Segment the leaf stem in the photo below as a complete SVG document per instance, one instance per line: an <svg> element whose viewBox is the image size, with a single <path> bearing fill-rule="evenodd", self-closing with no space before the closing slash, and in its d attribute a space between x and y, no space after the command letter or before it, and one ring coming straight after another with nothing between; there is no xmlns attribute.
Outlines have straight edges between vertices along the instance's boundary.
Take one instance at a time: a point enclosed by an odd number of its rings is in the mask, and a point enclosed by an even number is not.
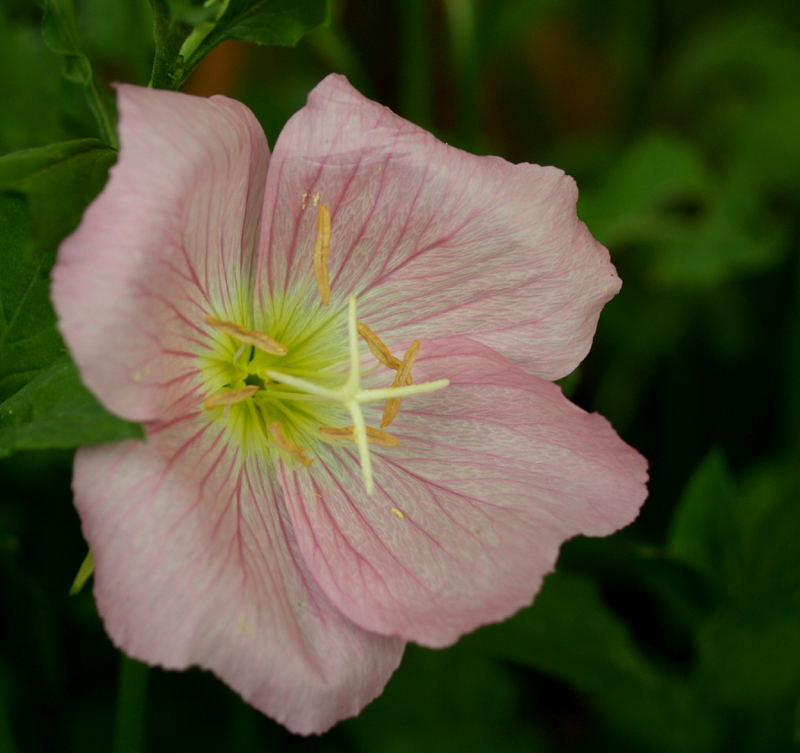
<svg viewBox="0 0 800 753"><path fill-rule="evenodd" d="M148 672L148 666L121 654L113 753L142 753L144 738Z"/></svg>

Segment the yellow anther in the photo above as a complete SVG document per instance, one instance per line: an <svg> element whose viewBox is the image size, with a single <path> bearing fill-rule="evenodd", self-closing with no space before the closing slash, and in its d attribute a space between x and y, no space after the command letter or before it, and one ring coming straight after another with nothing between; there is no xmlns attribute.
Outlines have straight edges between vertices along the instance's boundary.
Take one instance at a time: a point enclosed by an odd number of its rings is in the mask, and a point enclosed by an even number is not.
<svg viewBox="0 0 800 753"><path fill-rule="evenodd" d="M357 307L355 295L348 296L347 336L350 367L346 383L337 389L311 382L305 379L273 369L265 369L258 374L264 379L293 388L300 393L306 393L316 401L340 404L349 413L353 423L353 434L358 450L365 490L368 496L374 493L374 481L367 438L367 429L361 405L370 402L384 401L416 394L430 393L448 386L450 380L442 379L419 384L370 389L361 387L361 356L359 350L359 335L357 329ZM419 343L415 342L404 358L395 380L396 384L402 384L408 377L419 348ZM292 393L288 392L280 397L286 400L293 399ZM310 399L301 394L297 398Z"/></svg>
<svg viewBox="0 0 800 753"><path fill-rule="evenodd" d="M330 289L327 265L327 259L330 248L331 226L331 220L329 211L326 205L320 205L317 216L316 225L317 234L313 254L314 272L319 292L324 305L328 307L330 299Z"/></svg>
<svg viewBox="0 0 800 753"><path fill-rule="evenodd" d="M210 316L206 316L206 321L216 329L246 344L251 345L269 354L282 356L287 354L288 349L264 333L257 331L249 330L239 325L232 322L220 320Z"/></svg>
<svg viewBox="0 0 800 753"><path fill-rule="evenodd" d="M357 331L366 342L370 350L380 363L390 369L397 370L401 367L402 362L391 354L388 348L377 335L365 323L357 322ZM407 378L406 384L412 384L412 380L410 371Z"/></svg>
<svg viewBox="0 0 800 753"><path fill-rule="evenodd" d="M217 393L206 399L203 404L204 409L210 409L223 406L228 406L236 404L245 400L254 395L260 388L255 385L249 385L241 388L226 390Z"/></svg>
<svg viewBox="0 0 800 753"><path fill-rule="evenodd" d="M275 422L266 425L266 429L269 435L280 449L285 451L292 455L294 459L306 466L310 466L313 463L313 459L308 458L305 452L305 448L296 446L286 437L280 422Z"/></svg>
<svg viewBox="0 0 800 753"><path fill-rule="evenodd" d="M396 370L400 367L401 363L398 359L393 356L386 345L380 339L367 325L361 322L357 322L357 330L359 334L366 342L370 350L380 363L389 368Z"/></svg>
<svg viewBox="0 0 800 753"><path fill-rule="evenodd" d="M405 384L411 373L411 369L418 355L420 344L416 339L409 348L404 357L395 377L392 387L398 387ZM386 400L383 416L380 425L382 429L391 424L398 413L401 405L402 397L393 397Z"/></svg>
<svg viewBox="0 0 800 753"><path fill-rule="evenodd" d="M391 434L372 427L366 426L366 437L368 443L386 447L395 447L399 445L399 440ZM320 426L319 429L323 436L330 438L356 442L357 440L354 427L350 426L340 428L324 426Z"/></svg>
<svg viewBox="0 0 800 753"><path fill-rule="evenodd" d="M404 519L405 515L399 510L396 508L391 508L391 512L401 519Z"/></svg>

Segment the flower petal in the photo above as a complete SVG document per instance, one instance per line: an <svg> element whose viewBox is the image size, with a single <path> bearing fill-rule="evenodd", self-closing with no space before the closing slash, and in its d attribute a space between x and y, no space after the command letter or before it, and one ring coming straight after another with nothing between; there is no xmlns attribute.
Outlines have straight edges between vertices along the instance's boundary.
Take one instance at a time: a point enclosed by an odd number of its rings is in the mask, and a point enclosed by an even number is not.
<svg viewBox="0 0 800 753"><path fill-rule="evenodd" d="M221 318L241 306L242 291L250 292L269 151L261 128L247 107L221 96L207 100L186 95L120 85L119 96L121 151L105 190L87 210L77 231L62 244L53 274L52 294L61 330L86 384L109 410L133 421L150 421L173 414L187 407L175 405L185 398L196 402L199 396L190 394L197 385L189 354L195 354L209 336L204 317L209 313Z"/></svg>
<svg viewBox="0 0 800 753"><path fill-rule="evenodd" d="M344 717L354 715L380 692L400 660L404 644L398 639L375 635L358 628L334 608L313 580L299 555L281 499L281 491L260 462L240 463L217 429L199 417L150 434L148 443L128 442L79 450L76 458L74 484L76 503L95 562L95 599L109 634L116 645L134 658L175 670L195 664L213 671L254 706L298 733L322 732Z"/></svg>
<svg viewBox="0 0 800 753"><path fill-rule="evenodd" d="M327 595L347 616L366 629L433 646L445 646L481 624L502 619L531 602L545 574L552 570L562 542L578 534L604 536L633 521L646 495L646 460L621 440L602 416L586 413L565 399L557 386L526 373L489 349L462 337L424 343L414 369L414 382L447 377L452 385L439 392L406 398L391 431L401 441L398 449L373 448L376 493L370 499L363 490L355 450L326 447L310 470L297 472L282 468L277 472L303 557ZM367 423L376 423L380 408L373 409Z"/></svg>
<svg viewBox="0 0 800 753"><path fill-rule="evenodd" d="M605 250L576 217L577 190L573 180L556 168L526 164L514 165L495 157L476 157L441 143L430 134L361 96L342 76L329 76L309 95L308 104L287 123L275 146L267 184L258 281L270 293L305 285L310 302L317 294L308 281L312 263L316 213L320 204L328 206L332 219L331 249L328 264L333 305L354 291L359 297L360 318L378 333L395 341L463 334L485 343L539 376L554 380L572 371L588 352L602 306L618 291L621 284Z"/></svg>

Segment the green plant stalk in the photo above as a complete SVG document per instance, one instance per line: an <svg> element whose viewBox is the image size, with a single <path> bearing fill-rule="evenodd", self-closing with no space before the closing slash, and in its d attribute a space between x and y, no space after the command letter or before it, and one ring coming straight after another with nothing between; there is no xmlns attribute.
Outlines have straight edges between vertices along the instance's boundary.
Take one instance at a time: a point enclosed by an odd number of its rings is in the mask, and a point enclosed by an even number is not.
<svg viewBox="0 0 800 753"><path fill-rule="evenodd" d="M46 43L53 51L65 57L64 77L75 83L83 84L85 95L96 120L102 140L117 151L119 147L113 112L113 102L110 96L100 88L92 71L91 65L84 51L79 37L71 0L50 0L45 3L42 24L42 33Z"/></svg>
<svg viewBox="0 0 800 753"><path fill-rule="evenodd" d="M121 654L113 753L141 753L145 750L144 740L148 675L148 666Z"/></svg>
<svg viewBox="0 0 800 753"><path fill-rule="evenodd" d="M193 30L188 24L179 21L171 22L168 4L165 0L150 0L153 11L154 21L155 53L149 88L177 90L185 79L184 71L175 71L174 66L174 61L178 60L179 52L187 38Z"/></svg>

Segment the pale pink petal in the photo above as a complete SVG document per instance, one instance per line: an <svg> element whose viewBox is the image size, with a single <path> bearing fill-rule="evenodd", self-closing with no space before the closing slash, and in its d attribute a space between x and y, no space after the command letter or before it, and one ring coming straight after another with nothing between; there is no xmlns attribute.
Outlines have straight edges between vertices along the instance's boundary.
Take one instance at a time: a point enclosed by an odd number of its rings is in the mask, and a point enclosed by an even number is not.
<svg viewBox="0 0 800 753"><path fill-rule="evenodd" d="M646 460L623 442L601 415L588 414L565 399L556 385L529 375L486 347L462 338L424 342L414 369L414 382L449 377L452 385L439 392L404 399L399 416L388 430L401 440L398 449L374 448L373 457L377 491L371 499L364 493L355 451L346 447L320 451L310 471L281 468L278 472L301 551L310 570L334 604L363 628L431 646L444 646L483 623L500 620L531 602L545 574L552 570L562 542L578 534L604 536L632 522L646 496ZM372 410L367 424L378 425L378 410Z"/></svg>
<svg viewBox="0 0 800 753"><path fill-rule="evenodd" d="M269 152L262 129L246 107L223 97L205 99L123 85L118 87L121 147L119 159L102 194L87 210L77 231L62 244L53 274L52 298L59 317L59 326L86 384L110 411L134 421L147 421L174 415L196 401L197 382L193 356L207 345L206 313L219 317L236 311L251 296L255 251Z"/></svg>
<svg viewBox="0 0 800 753"><path fill-rule="evenodd" d="M297 733L322 732L341 719L355 714L380 692L401 658L404 642L363 631L333 607L308 571L293 541L292 527L281 501L281 492L261 458L243 463L214 426L197 416L151 433L147 445L134 441L79 450L75 465L75 500L95 562L95 598L107 631L116 645L134 658L175 670L195 665L210 669L256 707Z"/></svg>
<svg viewBox="0 0 800 753"><path fill-rule="evenodd" d="M258 280L266 306L272 293L305 287L307 305L320 305L311 271L318 205L328 205L333 220L329 266L333 306L341 305L349 293L358 294L361 318L390 341L464 334L485 343L539 376L554 380L572 371L588 352L602 306L619 290L620 282L604 248L597 243L576 216L577 191L574 181L557 168L511 164L497 157L477 157L448 146L380 105L365 99L340 76L329 76L309 95L308 104L287 123L275 146L267 183Z"/></svg>

